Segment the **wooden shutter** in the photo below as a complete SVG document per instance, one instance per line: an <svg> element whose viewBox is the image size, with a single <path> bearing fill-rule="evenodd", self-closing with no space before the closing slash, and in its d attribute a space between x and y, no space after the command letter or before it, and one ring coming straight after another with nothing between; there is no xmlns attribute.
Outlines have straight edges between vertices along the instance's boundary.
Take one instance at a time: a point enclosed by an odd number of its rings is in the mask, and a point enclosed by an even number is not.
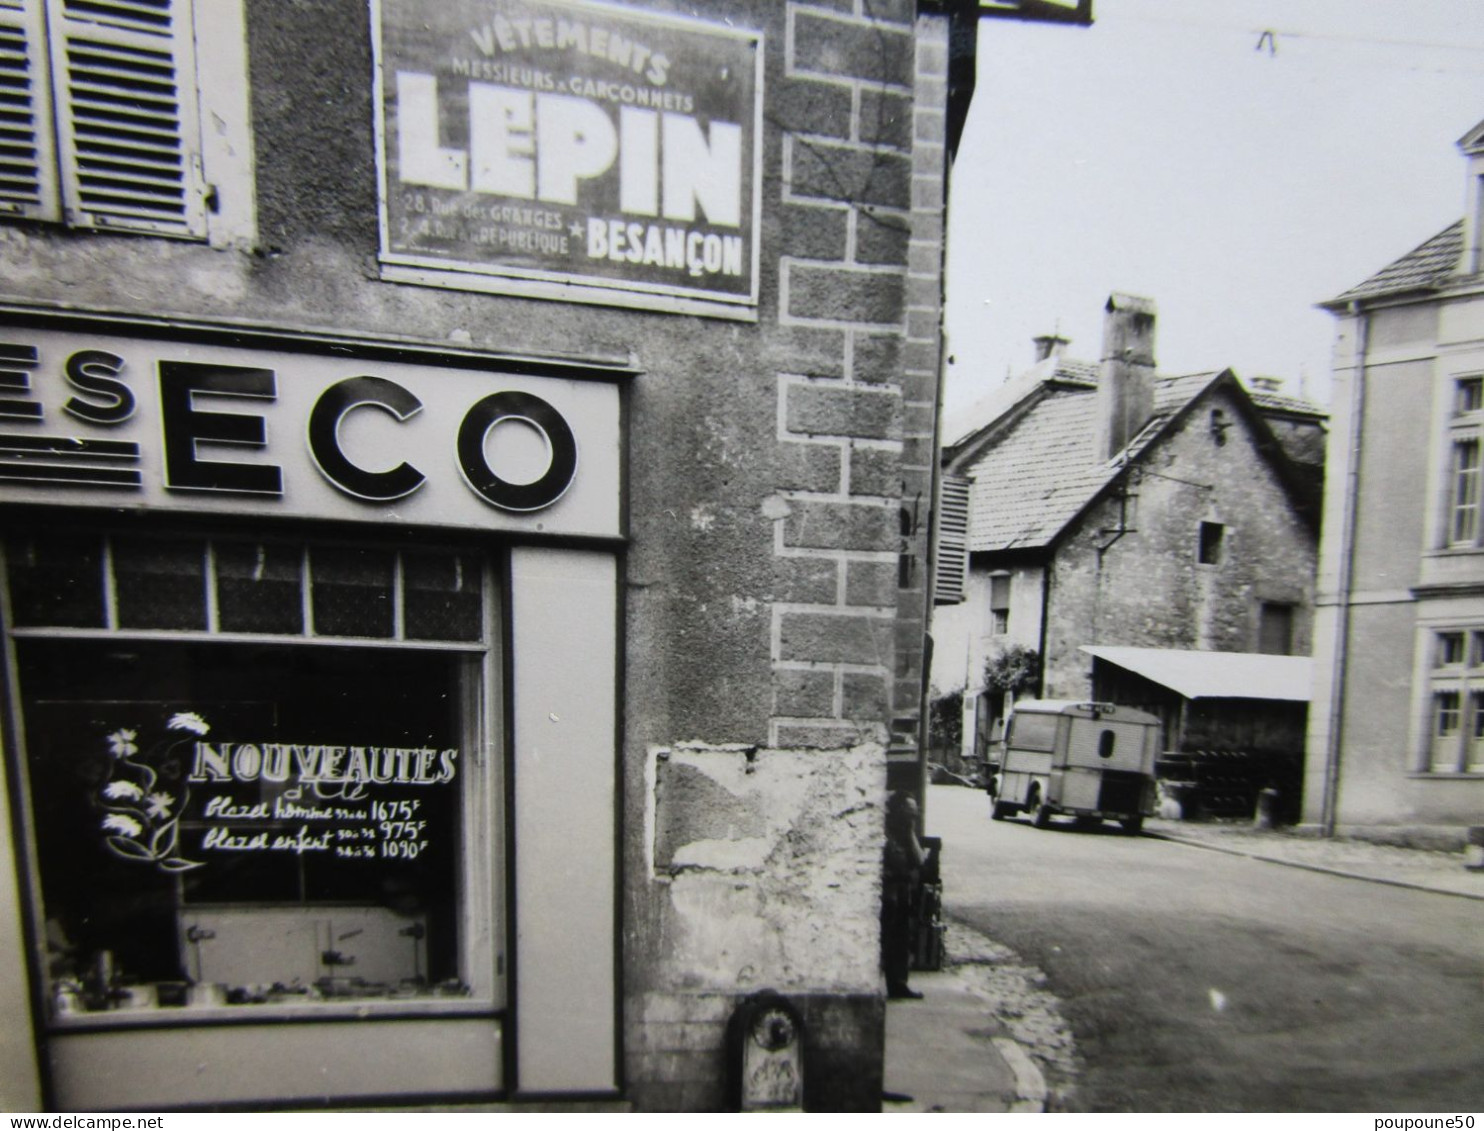
<svg viewBox="0 0 1484 1131"><path fill-rule="evenodd" d="M968 529L970 480L946 475L941 481L937 530L938 536L934 598L937 605L963 602L968 560Z"/></svg>
<svg viewBox="0 0 1484 1131"><path fill-rule="evenodd" d="M0 216L55 221L62 219L53 136L52 105L42 0L0 0Z"/></svg>
<svg viewBox="0 0 1484 1131"><path fill-rule="evenodd" d="M59 122L62 186L68 222L74 225L205 238L206 225L190 0L48 0L52 68Z"/></svg>

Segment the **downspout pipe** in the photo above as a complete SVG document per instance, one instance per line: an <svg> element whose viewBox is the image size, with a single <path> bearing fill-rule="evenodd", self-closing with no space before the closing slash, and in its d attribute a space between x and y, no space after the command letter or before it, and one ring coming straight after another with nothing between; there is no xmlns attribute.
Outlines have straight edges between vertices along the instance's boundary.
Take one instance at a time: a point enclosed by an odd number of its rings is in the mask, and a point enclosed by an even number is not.
<svg viewBox="0 0 1484 1131"><path fill-rule="evenodd" d="M1331 837L1335 834L1344 729L1347 666L1350 632L1354 545L1357 520L1369 338L1369 318L1357 303L1351 303L1350 312L1356 319L1356 342L1347 445L1349 463L1344 486L1339 537L1339 569L1336 593L1337 622L1331 674L1331 692L1324 768L1321 825L1323 835Z"/></svg>

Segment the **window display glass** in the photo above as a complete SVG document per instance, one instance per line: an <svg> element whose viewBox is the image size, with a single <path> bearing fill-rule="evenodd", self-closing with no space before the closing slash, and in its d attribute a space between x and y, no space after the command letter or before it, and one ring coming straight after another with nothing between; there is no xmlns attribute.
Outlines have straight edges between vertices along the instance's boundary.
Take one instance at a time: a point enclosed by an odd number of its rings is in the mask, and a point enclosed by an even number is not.
<svg viewBox="0 0 1484 1131"><path fill-rule="evenodd" d="M480 554L419 550L410 569L398 550L190 539L88 539L69 535L78 553L67 571L44 577L41 565L57 554L48 537L11 535L5 544L12 595L65 587L34 607L56 610L60 626L14 618L15 698L19 701L39 925L53 1018L59 1024L186 1017L199 1010L254 1017L347 1004L363 1010L498 1002L494 782L487 751L490 628L485 559ZM82 610L102 615L92 631L78 632ZM95 583L103 592L96 605L74 592ZM421 639L439 633L447 647Z"/></svg>

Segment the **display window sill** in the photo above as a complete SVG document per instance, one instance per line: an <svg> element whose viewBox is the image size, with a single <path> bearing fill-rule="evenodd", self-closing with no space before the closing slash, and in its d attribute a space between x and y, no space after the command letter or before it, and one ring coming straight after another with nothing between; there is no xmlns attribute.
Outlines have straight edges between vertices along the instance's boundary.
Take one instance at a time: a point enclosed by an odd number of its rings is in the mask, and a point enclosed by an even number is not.
<svg viewBox="0 0 1484 1131"><path fill-rule="evenodd" d="M411 995L398 997L354 998L293 1002L281 1000L238 1004L190 1004L182 1006L148 1005L70 1013L53 1013L48 1029L55 1034L134 1028L173 1028L229 1024L298 1023L391 1020L409 1018L499 1016L501 1011L492 1000Z"/></svg>

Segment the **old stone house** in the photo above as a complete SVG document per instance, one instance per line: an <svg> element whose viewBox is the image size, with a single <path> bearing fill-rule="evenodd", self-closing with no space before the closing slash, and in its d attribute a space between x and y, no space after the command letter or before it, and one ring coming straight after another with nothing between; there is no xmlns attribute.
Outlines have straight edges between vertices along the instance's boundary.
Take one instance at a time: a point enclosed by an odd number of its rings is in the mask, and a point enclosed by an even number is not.
<svg viewBox="0 0 1484 1131"><path fill-rule="evenodd" d="M943 515L949 539L940 553L940 580L933 620L935 694L964 692L963 756L969 769L996 736L1012 694L994 682L1007 663L1031 655L1036 677L1016 691L1052 698L1084 699L1107 693L1111 681L1131 692L1130 671L1109 658L1116 654L1147 684L1155 669L1138 670L1136 649L1303 655L1310 650L1318 518L1318 466L1324 446L1324 413L1303 399L1280 394L1271 381L1250 390L1229 370L1164 377L1154 369L1155 308L1150 300L1115 293L1107 302L1102 365L1066 358L1062 338L1040 338L1038 364L945 426ZM1161 709L1151 698L1117 701ZM1088 651L1115 645L1097 661ZM1292 750L1301 748L1300 726L1292 736ZM1095 665L1112 668L1095 680Z"/></svg>
<svg viewBox="0 0 1484 1131"><path fill-rule="evenodd" d="M926 619L947 163L972 83L976 5L958 0L696 0L593 4L574 0L0 0L0 774L0 1105L9 1110L131 1110L541 1102L702 1111L737 1103L730 1021L761 990L782 995L788 1062L759 1073L772 1101L847 1111L879 1106L885 1008L878 947L883 803L888 784L914 786Z"/></svg>
<svg viewBox="0 0 1484 1131"><path fill-rule="evenodd" d="M1372 276L1323 304L1336 318L1333 445L1326 488L1315 638L1315 686L1307 756L1306 819L1326 829L1399 837L1431 837L1456 846L1484 812L1484 540L1479 520L1480 448L1484 423L1484 132L1484 122L1461 138L1467 205L1464 216Z"/></svg>

